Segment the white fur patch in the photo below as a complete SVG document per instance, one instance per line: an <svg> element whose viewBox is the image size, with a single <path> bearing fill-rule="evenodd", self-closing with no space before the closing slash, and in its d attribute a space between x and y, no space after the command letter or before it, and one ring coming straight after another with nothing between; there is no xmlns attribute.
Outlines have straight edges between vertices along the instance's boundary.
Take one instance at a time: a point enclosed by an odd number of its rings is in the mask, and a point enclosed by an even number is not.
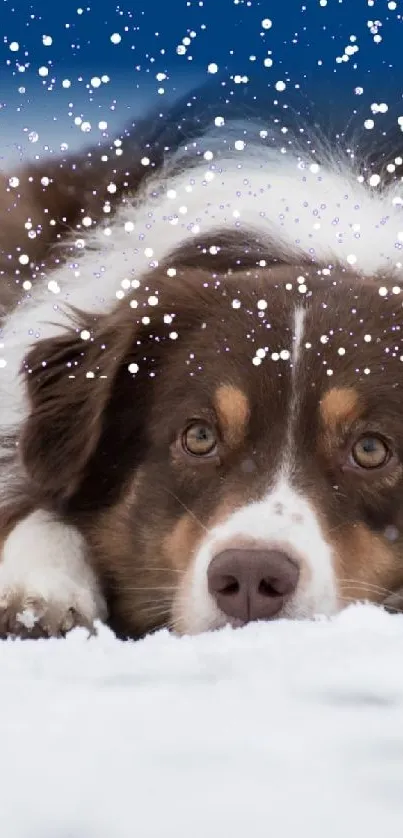
<svg viewBox="0 0 403 838"><path fill-rule="evenodd" d="M174 617L183 632L194 634L224 625L229 620L220 611L208 590L207 570L213 557L222 550L236 546L238 542L246 538L254 540L268 549L284 551L300 565L300 580L296 591L279 616L290 618L311 618L317 615L329 616L339 611L335 576L333 568L332 550L325 538L314 510L309 502L292 488L288 481L280 479L275 487L259 502L244 506L233 514L223 523L213 528L203 543L185 577L174 608Z"/></svg>
<svg viewBox="0 0 403 838"><path fill-rule="evenodd" d="M306 310L302 306L298 306L294 312L294 334L292 354L292 361L293 377L295 377L300 358L301 348L304 332L306 314Z"/></svg>
<svg viewBox="0 0 403 838"><path fill-rule="evenodd" d="M8 618L5 612L19 609L11 619L28 629L41 619L47 619L47 614L52 614L52 621L63 627L70 611L74 611L82 623L91 625L96 620L106 618L106 608L94 574L86 559L84 539L74 527L63 524L45 511L36 511L17 524L5 541L0 566L0 619Z"/></svg>
<svg viewBox="0 0 403 838"><path fill-rule="evenodd" d="M298 400L298 376L300 365L301 349L304 333L305 321L307 312L302 306L298 306L294 311L293 324L293 339L291 359L291 388L292 386L291 398L287 420L287 438L282 471L284 475L288 475L292 471L293 453L293 436L295 424L298 416L299 403Z"/></svg>
<svg viewBox="0 0 403 838"><path fill-rule="evenodd" d="M350 160L342 165L329 159L321 167L305 150L284 152L269 147L258 137L262 127L247 124L247 141L241 153L234 142L242 133L242 126L225 126L226 145L220 132L220 147L210 164L198 155L190 167L180 171L180 157L188 157L186 150L179 151L171 164L151 178L143 192L121 206L109 228L107 222L88 233L86 247L77 248L77 254L32 290L9 318L0 336L1 344L0 393L3 405L1 421L3 426L13 426L24 416L24 388L16 382L19 368L29 346L38 339L59 333L65 320L63 312L66 304L94 312L108 311L139 277L197 235L207 236L215 231L238 232L256 238L272 252L295 261L307 256L316 261L349 266L364 274L382 270L401 272L400 241L403 217L398 198L399 184L381 191L359 182ZM212 132L199 141L197 150L218 148L216 135Z"/></svg>

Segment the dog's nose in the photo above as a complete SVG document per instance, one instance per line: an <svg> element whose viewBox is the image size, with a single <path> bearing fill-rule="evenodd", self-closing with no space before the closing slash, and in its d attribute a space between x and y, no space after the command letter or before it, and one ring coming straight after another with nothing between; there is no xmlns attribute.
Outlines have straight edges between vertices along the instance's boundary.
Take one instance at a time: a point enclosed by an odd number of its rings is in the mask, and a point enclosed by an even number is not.
<svg viewBox="0 0 403 838"><path fill-rule="evenodd" d="M286 553L276 550L252 549L226 549L216 555L211 561L207 571L208 589L221 611L229 617L236 618L243 622L272 619L279 613L285 602L296 590L299 577L299 567Z"/></svg>

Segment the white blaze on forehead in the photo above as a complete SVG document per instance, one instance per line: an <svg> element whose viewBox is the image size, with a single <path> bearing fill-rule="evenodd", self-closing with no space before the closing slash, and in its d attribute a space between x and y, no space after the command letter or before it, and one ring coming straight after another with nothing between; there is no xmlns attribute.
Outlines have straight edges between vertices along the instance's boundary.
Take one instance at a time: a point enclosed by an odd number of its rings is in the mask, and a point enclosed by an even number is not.
<svg viewBox="0 0 403 838"><path fill-rule="evenodd" d="M299 361L304 332L306 314L306 310L302 306L298 306L294 311L294 336L293 341L292 362L294 374L295 376L295 369Z"/></svg>
<svg viewBox="0 0 403 838"><path fill-rule="evenodd" d="M280 478L270 491L258 502L245 505L231 515L221 524L212 529L196 554L195 558L187 573L175 607L175 616L184 632L196 633L223 625L226 621L208 590L207 572L210 562L216 554L230 546L234 547L248 540L259 544L261 548L283 551L299 563L300 569L300 579L296 592L286 605L282 616L292 618L309 618L319 615L330 616L338 610L337 591L333 563L332 550L325 537L315 510L310 501L294 489L288 480Z"/></svg>
<svg viewBox="0 0 403 838"><path fill-rule="evenodd" d="M306 310L301 306L294 308L293 317L293 339L291 361L291 398L288 406L287 423L287 431L284 450L281 465L281 474L285 477L289 477L292 471L292 467L294 459L293 448L294 450L294 432L299 410L300 394L298 387L300 379L298 373L300 368L301 352L305 330Z"/></svg>

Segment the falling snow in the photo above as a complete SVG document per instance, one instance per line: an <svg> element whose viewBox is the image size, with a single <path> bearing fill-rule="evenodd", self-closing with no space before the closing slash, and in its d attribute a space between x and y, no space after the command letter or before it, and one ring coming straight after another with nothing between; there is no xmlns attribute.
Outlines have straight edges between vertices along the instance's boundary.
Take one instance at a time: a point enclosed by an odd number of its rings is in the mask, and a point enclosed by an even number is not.
<svg viewBox="0 0 403 838"><path fill-rule="evenodd" d="M293 4L231 0L224 17L204 0L187 0L177 9L171 4L138 3L42 6L4 3L1 102L2 127L1 154L8 200L17 206L24 183L19 164L32 160L42 167L35 186L51 196L56 175L45 163L87 148L89 166L103 164L102 212L94 212L95 189L72 234L68 259L71 276L81 282L82 260L96 236L113 252L117 227L124 246L124 264L113 298L152 335L156 321L179 354L183 336L178 319L151 281L142 296L143 272L159 267L165 284L180 282L181 263L160 258L160 206L168 238L178 232L200 236L204 258L213 266L215 287L221 289L222 242L207 235L210 217L229 230L246 234L254 206L262 207L256 227L268 225L253 271L272 270L273 230L280 235L275 259L283 257L281 234L300 248L322 280L332 283L339 248L349 277L360 271L368 249L389 237L394 249L378 291L378 307L402 307L403 157L399 153L378 167L368 158L361 168L355 152L356 137L385 146L389 130L403 133L401 34L403 12L401 0L315 0ZM367 838L402 832L402 671L399 664L403 642L403 621L363 606L329 621L259 625L181 641L162 633L137 644L121 644L106 630L89 641L79 632L64 640L36 645L1 643L4 781L0 833L8 838L70 834L125 838L133 833L132 788L136 788L135 826L150 836L259 836L269 811L271 832L283 838L302 832L321 838L324 823L330 838L342 838L350 830ZM337 140L356 168L354 185L343 188L334 204L328 199L326 167L320 157L320 145L305 127L299 131L296 176L306 187L306 202L295 203L284 187L270 216L273 170L257 161L251 176L246 163L256 141L270 151L276 141L286 161L294 154L292 123L296 115L305 126L306 109L317 89L325 92L335 124L339 103L346 110ZM199 160L201 177L191 172L177 189L152 180L159 151L141 140L136 146L127 132L147 108L153 110L155 133L168 148L171 137L159 131L167 103L185 93L190 116L200 103L188 91L201 82L216 85L221 97L212 110L205 94L212 132L207 144L196 141L182 124L187 156ZM354 363L355 373L368 389L374 384L378 335L356 300L351 299L352 331L335 318L300 344L306 364L316 363L329 390L337 385L339 371ZM251 378L283 380L294 363L285 332L271 331L272 299L262 286L252 301L235 285L226 300L229 323L249 314L247 366ZM21 223L21 243L12 255L17 289L27 300L36 293L40 271L54 312L70 301L68 289L31 256L47 225L28 212ZM131 154L141 175L151 179L152 199L147 217L121 215L113 222L120 184L130 171ZM230 104L238 98L253 111L255 82L261 85L266 121L253 130L238 124L228 136ZM283 291L286 303L307 310L314 295L310 270L287 278ZM385 172L397 184L386 205L366 223L361 208L362 189L375 204L384 193ZM401 367L400 321L384 322L391 335L382 356ZM236 159L235 189L216 200L213 186L226 180L225 152ZM89 307L96 311L102 299L102 280L111 265L95 257L90 269L100 282ZM83 358L94 346L94 318L76 333ZM316 269L317 246L328 229L334 244L322 270ZM144 372L140 361L124 367L134 392ZM383 530L389 550L401 535L392 523ZM7 376L9 365L0 343L0 373ZM36 617L28 608L18 616L28 626ZM89 381L100 376L96 365L84 373ZM207 196L201 210L194 209L200 194ZM189 371L200 361L188 353ZM54 226L50 202L45 221ZM231 806L225 801L226 785L231 789ZM245 475L257 466L245 461Z"/></svg>

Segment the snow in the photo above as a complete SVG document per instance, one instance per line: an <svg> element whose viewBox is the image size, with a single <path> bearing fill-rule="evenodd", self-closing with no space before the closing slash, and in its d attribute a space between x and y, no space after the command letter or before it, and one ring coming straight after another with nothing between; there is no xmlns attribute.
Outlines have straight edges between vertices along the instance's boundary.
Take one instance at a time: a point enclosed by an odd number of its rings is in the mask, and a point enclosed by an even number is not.
<svg viewBox="0 0 403 838"><path fill-rule="evenodd" d="M197 637L177 638L163 631L138 643L121 643L103 626L92 640L78 629L65 640L35 641L6 641L0 644L1 672L0 710L1 772L0 835L6 838L206 838L292 838L337 838L360 835L370 838L389 832L403 833L403 616L391 616L370 605L351 607L330 621L254 623L241 630L226 629Z"/></svg>

